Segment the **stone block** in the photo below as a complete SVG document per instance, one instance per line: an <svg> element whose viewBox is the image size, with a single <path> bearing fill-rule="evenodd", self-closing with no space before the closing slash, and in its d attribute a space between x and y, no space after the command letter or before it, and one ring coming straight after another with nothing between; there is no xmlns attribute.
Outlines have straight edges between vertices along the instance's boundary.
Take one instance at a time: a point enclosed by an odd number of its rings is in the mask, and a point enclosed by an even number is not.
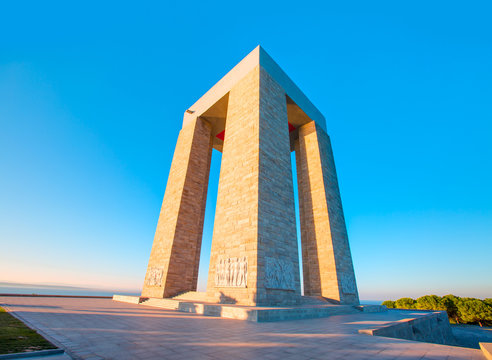
<svg viewBox="0 0 492 360"><path fill-rule="evenodd" d="M300 127L298 138L295 142L300 216L304 283L305 295L325 297L343 304L358 304L359 300L340 195L331 144L328 135L318 126L313 121Z"/></svg>
<svg viewBox="0 0 492 360"><path fill-rule="evenodd" d="M211 125L202 119L197 119L181 130L176 147L154 239L142 293L142 297L153 297L157 298L170 297L183 292L196 290L199 264L207 190L212 148Z"/></svg>

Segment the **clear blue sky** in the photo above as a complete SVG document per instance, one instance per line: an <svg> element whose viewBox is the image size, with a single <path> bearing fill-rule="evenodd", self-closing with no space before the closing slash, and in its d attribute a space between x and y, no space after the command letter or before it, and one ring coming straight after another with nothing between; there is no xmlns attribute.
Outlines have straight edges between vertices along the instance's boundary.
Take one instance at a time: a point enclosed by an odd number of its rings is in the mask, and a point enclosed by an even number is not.
<svg viewBox="0 0 492 360"><path fill-rule="evenodd" d="M252 49L260 43L325 115L333 146L357 279L362 300L452 293L463 296L492 297L492 30L490 1L408 1L232 2L112 2L34 2L14 1L1 4L0 20L0 281L59 283L138 291L142 284L183 112ZM210 248L221 154L214 153L203 244L200 286L204 286Z"/></svg>

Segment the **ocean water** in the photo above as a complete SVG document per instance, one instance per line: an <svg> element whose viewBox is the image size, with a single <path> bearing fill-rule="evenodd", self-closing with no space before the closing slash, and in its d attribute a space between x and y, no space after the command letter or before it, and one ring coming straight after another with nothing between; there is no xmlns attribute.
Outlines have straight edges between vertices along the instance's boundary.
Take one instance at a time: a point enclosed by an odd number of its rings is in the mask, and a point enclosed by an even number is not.
<svg viewBox="0 0 492 360"><path fill-rule="evenodd" d="M25 284L5 282L0 282L0 294L25 294L48 295L64 295L87 296L111 296L116 293L127 295L139 295L139 291L127 292L116 289L113 290L109 289L95 289L89 288L58 285Z"/></svg>
<svg viewBox="0 0 492 360"><path fill-rule="evenodd" d="M360 304L365 305L381 305L383 301L384 300L360 300Z"/></svg>

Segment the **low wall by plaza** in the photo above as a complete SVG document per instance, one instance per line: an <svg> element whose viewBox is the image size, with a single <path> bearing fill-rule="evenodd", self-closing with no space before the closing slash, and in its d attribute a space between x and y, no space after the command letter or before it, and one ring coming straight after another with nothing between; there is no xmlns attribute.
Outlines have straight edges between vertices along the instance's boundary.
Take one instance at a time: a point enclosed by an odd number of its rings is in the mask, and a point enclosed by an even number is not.
<svg viewBox="0 0 492 360"><path fill-rule="evenodd" d="M479 344L483 354L487 360L492 360L492 343L490 343L480 342Z"/></svg>
<svg viewBox="0 0 492 360"><path fill-rule="evenodd" d="M141 302L141 297L137 296L122 295L118 295L116 294L114 295L113 296L113 300L123 302L129 303L138 304Z"/></svg>
<svg viewBox="0 0 492 360"><path fill-rule="evenodd" d="M425 315L420 315L417 317L404 319L378 327L370 329L362 329L358 332L375 336L379 336L434 343L448 345L455 345L456 341L451 329L446 311L435 311Z"/></svg>

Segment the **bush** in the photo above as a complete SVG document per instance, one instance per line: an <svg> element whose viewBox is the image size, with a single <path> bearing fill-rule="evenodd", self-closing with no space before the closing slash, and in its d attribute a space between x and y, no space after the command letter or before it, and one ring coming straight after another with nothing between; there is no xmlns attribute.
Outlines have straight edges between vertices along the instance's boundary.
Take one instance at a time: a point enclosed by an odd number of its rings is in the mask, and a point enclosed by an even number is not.
<svg viewBox="0 0 492 360"><path fill-rule="evenodd" d="M395 308L395 301L387 300L382 303L382 305L386 306L388 309L392 309Z"/></svg>
<svg viewBox="0 0 492 360"><path fill-rule="evenodd" d="M406 297L407 298L402 298L397 300L395 303L395 307L399 309L413 309L416 302L414 299Z"/></svg>
<svg viewBox="0 0 492 360"><path fill-rule="evenodd" d="M464 323L484 325L492 325L492 298L488 298L483 300L472 298L461 298L450 294L442 297L434 295L427 295L420 297L416 300L407 297L399 299L395 301L388 300L381 303L388 308L430 310L445 310L451 323Z"/></svg>
<svg viewBox="0 0 492 360"><path fill-rule="evenodd" d="M458 304L461 300L460 298L453 295L446 295L441 298L440 302L440 306L441 306L443 310L446 310L448 317L452 323L460 323L460 320L457 306Z"/></svg>
<svg viewBox="0 0 492 360"><path fill-rule="evenodd" d="M416 300L415 308L417 309L424 310L445 310L442 306L440 302L441 298L439 296L433 295L427 295L421 297Z"/></svg>
<svg viewBox="0 0 492 360"><path fill-rule="evenodd" d="M459 314L460 319L465 323L478 323L481 327L485 324L489 324L492 323L492 307L490 306L484 301L477 299L470 298L466 298L459 302L457 306Z"/></svg>

